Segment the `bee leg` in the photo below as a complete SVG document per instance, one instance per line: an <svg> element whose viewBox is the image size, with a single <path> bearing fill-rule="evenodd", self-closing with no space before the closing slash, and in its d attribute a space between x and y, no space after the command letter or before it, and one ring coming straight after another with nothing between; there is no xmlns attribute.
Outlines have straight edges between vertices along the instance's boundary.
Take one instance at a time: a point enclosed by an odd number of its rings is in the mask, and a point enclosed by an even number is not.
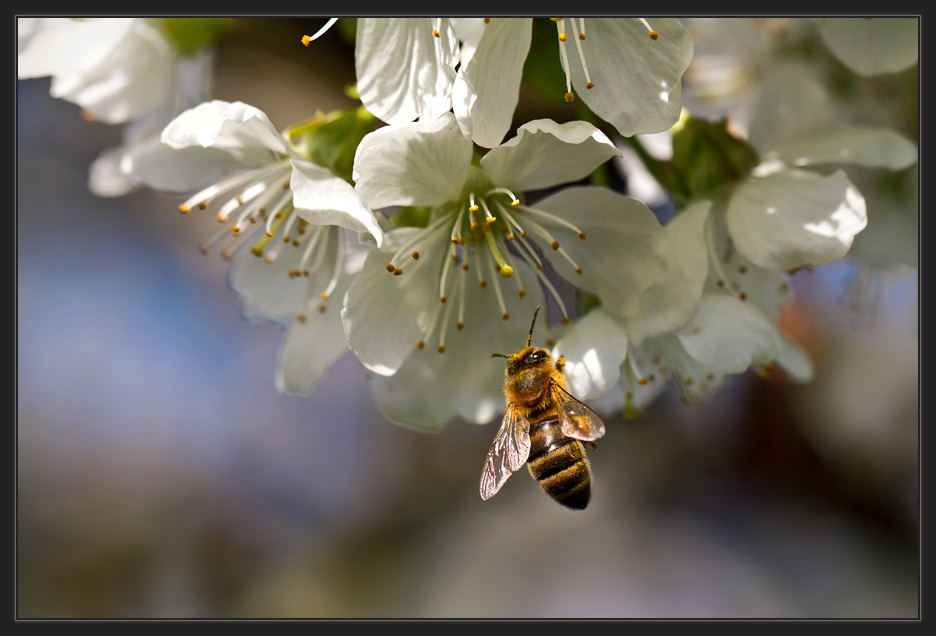
<svg viewBox="0 0 936 636"><path fill-rule="evenodd" d="M597 445L594 441L589 441L585 443L590 447L591 450L596 450L598 446Z"/></svg>
<svg viewBox="0 0 936 636"><path fill-rule="evenodd" d="M558 359L555 362L555 369L561 372L564 371L565 364L565 360L563 355L560 355Z"/></svg>

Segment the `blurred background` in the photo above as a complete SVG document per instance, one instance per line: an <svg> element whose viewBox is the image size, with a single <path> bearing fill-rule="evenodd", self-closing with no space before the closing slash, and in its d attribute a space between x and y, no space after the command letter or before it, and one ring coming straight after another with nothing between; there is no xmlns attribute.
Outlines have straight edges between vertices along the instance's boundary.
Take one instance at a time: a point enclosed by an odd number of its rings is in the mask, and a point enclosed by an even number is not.
<svg viewBox="0 0 936 636"><path fill-rule="evenodd" d="M739 375L710 405L685 407L674 389L664 394L641 420L606 419L608 433L589 454L595 483L588 511L572 513L551 501L522 470L486 503L478 497L478 475L496 428L453 421L437 436L409 431L387 421L368 397L368 375L350 353L338 361L308 397L280 395L273 382L282 330L242 320L237 297L226 285L227 261L196 248L217 226L212 217L177 213L182 197L140 191L118 198L97 198L87 188L88 167L101 151L120 143L121 127L85 121L76 105L49 96L49 78L17 81L17 617L24 618L912 618L919 617L918 301L916 269L898 266L869 276L846 260L793 276L796 299L782 319L785 330L813 354L817 376L810 386L791 385L780 373ZM212 97L256 105L281 129L315 112L354 105L342 90L354 81L353 49L335 28L306 49L299 41L325 20L241 18L218 41Z"/></svg>

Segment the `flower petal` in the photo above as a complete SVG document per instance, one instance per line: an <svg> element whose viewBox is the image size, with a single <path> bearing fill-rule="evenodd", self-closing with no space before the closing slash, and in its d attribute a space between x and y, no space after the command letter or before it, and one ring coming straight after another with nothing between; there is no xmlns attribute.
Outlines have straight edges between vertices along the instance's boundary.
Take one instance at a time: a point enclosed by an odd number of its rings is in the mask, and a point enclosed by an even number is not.
<svg viewBox="0 0 936 636"><path fill-rule="evenodd" d="M447 246L447 235L432 236L432 231L421 228L401 228L387 233L384 251L371 249L361 271L353 282L345 299L342 314L347 338L355 354L366 368L381 375L392 375L398 370L427 329L441 307L439 300L439 263ZM420 234L420 259L407 259L401 275L391 275L385 267L395 251Z"/></svg>
<svg viewBox="0 0 936 636"><path fill-rule="evenodd" d="M566 43L572 82L577 97L583 100L595 114L612 124L622 136L628 137L640 133L653 133L669 129L677 120L681 110L681 96L680 79L692 59L693 47L691 36L676 18L654 18L649 21L660 37L651 39L646 28L639 20L631 18L585 18L587 39L581 42L587 68L594 87L586 90L586 78L576 45Z"/></svg>
<svg viewBox="0 0 936 636"><path fill-rule="evenodd" d="M577 275L575 267L558 251L544 249L544 255L557 273L572 284L601 298L603 309L610 314L622 317L635 315L640 307L639 295L650 286L664 281L666 274L665 232L654 214L642 202L599 186L577 186L564 189L536 203L535 208L570 222L587 237L582 241L575 233L559 223L527 213L556 237L560 247L583 272Z"/></svg>
<svg viewBox="0 0 936 636"><path fill-rule="evenodd" d="M624 321L634 344L639 346L644 339L680 329L688 323L696 313L702 294L703 286L708 275L708 251L704 238L711 202L703 201L691 205L672 219L665 227L667 268L666 279L661 283L651 286L640 295L640 312Z"/></svg>
<svg viewBox="0 0 936 636"><path fill-rule="evenodd" d="M791 340L781 335L780 342L780 349L777 353L775 361L786 373L789 378L795 382L804 383L812 381L815 375L813 364L809 356L801 347Z"/></svg>
<svg viewBox="0 0 936 636"><path fill-rule="evenodd" d="M825 18L820 21L820 32L824 42L829 49L843 64L856 73L866 76L899 72L918 62L919 40L919 19L915 17L887 17L869 18L847 17L843 18Z"/></svg>
<svg viewBox="0 0 936 636"><path fill-rule="evenodd" d="M281 346L279 365L276 377L277 388L282 392L292 394L304 394L310 392L319 380L324 377L331 364L349 350L345 337L338 303L324 303L318 293L313 292L305 298L299 309L302 317L291 321ZM335 301L343 298L354 277L364 263L365 251L354 249L347 252L337 284L332 294Z"/></svg>
<svg viewBox="0 0 936 636"><path fill-rule="evenodd" d="M265 113L254 107L240 102L229 102L214 100L199 105L182 113L171 122L162 133L162 141L173 148L197 147L222 149L231 153L244 167L269 163L272 159L269 152L289 154L285 141Z"/></svg>
<svg viewBox="0 0 936 636"><path fill-rule="evenodd" d="M898 170L909 167L917 161L918 153L916 144L904 135L890 128L856 127L849 126L831 129L795 139L781 145L773 151L766 154L763 159L766 164L778 162L790 167L830 163L854 164ZM759 175L756 168L754 174Z"/></svg>
<svg viewBox="0 0 936 636"><path fill-rule="evenodd" d="M448 113L434 120L410 124L383 127L365 136L356 150L353 173L355 188L364 205L374 210L393 205L414 205L433 206L456 199L465 185L471 160L472 143L462 135L453 115Z"/></svg>
<svg viewBox="0 0 936 636"><path fill-rule="evenodd" d="M616 384L620 378L620 368L628 354L628 335L624 325L599 308L590 312L567 329L552 351L554 357L564 356L566 364L565 371L571 393L582 400L603 394Z"/></svg>
<svg viewBox="0 0 936 636"><path fill-rule="evenodd" d="M592 173L597 167L609 159L621 154L608 137L591 124L583 121L576 121L560 124L548 119L530 121L519 128L516 136L488 152L481 160L481 164L491 181L498 186L523 191L546 188L580 180Z"/></svg>
<svg viewBox="0 0 936 636"><path fill-rule="evenodd" d="M439 354L435 345L413 350L397 372L390 377L376 376L372 378L372 391L383 411L395 421L420 430L438 430L456 414L469 422L483 424L492 421L506 409L503 389L505 362L502 358L491 357L493 353L514 353L525 344L535 307L544 302L533 272L526 267L517 269L514 276L522 276L527 293L522 299L516 294L504 294L505 308L510 318L504 321L492 287L482 288L476 284L466 285L464 329L460 330L453 328L458 316L451 300L444 306L450 309L445 340L446 352ZM541 314L534 336L534 342L542 343L549 332ZM452 275L474 277L471 272L457 271Z"/></svg>
<svg viewBox="0 0 936 636"><path fill-rule="evenodd" d="M293 203L300 218L317 225L335 225L363 233L368 233L374 237L378 247L382 247L384 242L383 232L374 213L363 206L353 187L341 178L335 176L328 170L304 160L292 159L291 164L293 168L289 186L293 192Z"/></svg>
<svg viewBox="0 0 936 636"><path fill-rule="evenodd" d="M678 339L689 355L707 370L717 374L735 374L744 372L753 362L768 363L781 351L782 343L775 323L757 309L734 297L722 294L705 294L702 299L698 312L689 325L679 332Z"/></svg>
<svg viewBox="0 0 936 636"><path fill-rule="evenodd" d="M452 91L453 110L464 135L479 145L488 148L494 147L501 142L510 127L518 100L523 66L530 47L532 28L530 19L504 18L492 18L490 23L486 25L476 50L464 55Z"/></svg>
<svg viewBox="0 0 936 636"><path fill-rule="evenodd" d="M451 108L451 90L457 62L457 42L451 29L441 28L439 38L434 38L431 20L424 18L358 18L357 23L355 57L358 93L366 109L383 121L392 124L402 124L417 120L434 119ZM442 60L437 58L436 44L441 45Z"/></svg>
<svg viewBox="0 0 936 636"><path fill-rule="evenodd" d="M807 265L818 265L843 256L851 245L855 235L867 225L867 217L864 199L840 170L827 177L810 172L789 170L761 178L752 178L737 188L728 206L727 221L730 234L739 252L759 266L788 271Z"/></svg>

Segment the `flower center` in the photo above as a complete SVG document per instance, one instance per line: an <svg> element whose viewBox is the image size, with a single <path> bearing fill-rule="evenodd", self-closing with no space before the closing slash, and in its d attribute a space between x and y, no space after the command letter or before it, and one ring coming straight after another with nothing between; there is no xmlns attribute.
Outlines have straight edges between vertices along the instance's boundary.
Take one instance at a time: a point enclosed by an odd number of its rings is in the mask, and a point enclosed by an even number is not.
<svg viewBox="0 0 936 636"><path fill-rule="evenodd" d="M286 273L289 279L308 277L322 267L327 256L332 254L331 275L320 294L323 301L327 301L338 283L344 252L342 231L338 226L313 225L299 217L293 205L293 196L289 180L291 168L289 161L281 161L253 170L245 170L222 179L195 194L179 206L180 212L187 213L194 209L206 209L217 200L223 200L215 216L222 226L199 246L203 254L207 254L216 246L224 244L219 253L227 260L231 260L239 249L252 241L251 252L268 264L279 258L288 258L291 265ZM263 226L265 234L253 242L257 232ZM326 306L321 304L318 311L325 312Z"/></svg>
<svg viewBox="0 0 936 636"><path fill-rule="evenodd" d="M574 101L574 95L571 84L571 74L569 64L568 53L566 49L568 36L566 30L566 18L549 18L557 25L561 61L566 77L566 92L564 96L565 101L570 102ZM585 56L583 43L586 39L585 30L585 18L578 18L578 29L577 37L573 38L576 46L586 81L585 89L590 89L595 86L590 77ZM658 39L659 35L644 18L638 18L647 29L649 37L654 40ZM571 29L576 30L576 18L569 18Z"/></svg>
<svg viewBox="0 0 936 636"><path fill-rule="evenodd" d="M504 280L512 280L519 298L526 296L521 276L514 276L518 259L533 271L542 285L555 301L561 312L563 324L569 324L568 311L560 294L545 272L542 255L545 250L543 243L569 262L579 275L582 271L553 233L540 220L557 227L559 232L573 234L579 240L585 240L585 234L572 224L559 217L534 207L524 206L512 192L506 188L493 187L479 194L470 190L461 202L447 206L445 212L397 249L386 268L390 274L402 276L409 259L418 260L426 248L443 242L447 244L439 275L439 300L444 306L435 315L417 346L422 349L438 329L438 352L444 352L446 327L456 312L455 328L461 331L465 325L465 287L473 271L480 288L492 288L503 320L511 318L506 309ZM450 297L457 302L449 303Z"/></svg>

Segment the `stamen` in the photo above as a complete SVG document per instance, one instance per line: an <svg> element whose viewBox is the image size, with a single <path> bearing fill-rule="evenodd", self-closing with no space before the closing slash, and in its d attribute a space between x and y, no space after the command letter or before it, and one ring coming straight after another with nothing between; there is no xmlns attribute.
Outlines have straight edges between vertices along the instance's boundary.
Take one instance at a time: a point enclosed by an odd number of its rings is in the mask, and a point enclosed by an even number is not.
<svg viewBox="0 0 936 636"><path fill-rule="evenodd" d="M180 212L186 213L196 206L203 209L221 194L229 191L243 184L262 180L279 171L289 169L289 164L276 163L259 170L249 170L240 172L215 183L194 194L179 206Z"/></svg>
<svg viewBox="0 0 936 636"><path fill-rule="evenodd" d="M581 24L582 24L580 37L575 40L578 52L586 80L586 89L590 89L594 87L594 83L591 82L582 45L581 41L584 40L584 18L581 18Z"/></svg>
<svg viewBox="0 0 936 636"><path fill-rule="evenodd" d="M416 233L399 248L393 256L390 263L386 266L387 271L397 275L402 274L402 269L399 265L403 259L410 255L412 248L422 241L432 244L432 234L449 221L452 214L448 214L441 217L424 229Z"/></svg>
<svg viewBox="0 0 936 636"><path fill-rule="evenodd" d="M520 298L524 297L526 293L524 289L522 280L522 276L517 276L516 281L518 288L518 293ZM504 253L506 257L510 262L509 267L515 270L514 265L513 256L509 250L505 250Z"/></svg>
<svg viewBox="0 0 936 636"><path fill-rule="evenodd" d="M565 46L564 19L560 18L558 19L552 19L556 22L560 43L560 53L562 66L566 76L566 87L567 91L564 97L566 102L570 102L574 101L574 94L571 87L571 78L567 53Z"/></svg>
<svg viewBox="0 0 936 636"><path fill-rule="evenodd" d="M338 18L330 18L325 25L321 28L312 36L304 35L301 40L304 45L308 46L310 42L315 40L318 38L334 25L335 22L337 22Z"/></svg>
<svg viewBox="0 0 936 636"><path fill-rule="evenodd" d="M462 330L464 326L464 313L466 290L466 276L464 275L459 276L459 298L458 321L456 326L457 330Z"/></svg>
<svg viewBox="0 0 936 636"><path fill-rule="evenodd" d="M312 232L312 236L299 260L298 270L306 270L317 271L319 265L324 256L326 249L316 250L316 247L320 241L321 237L325 234L325 226L317 226L315 230ZM306 267L306 263L314 251L316 256L315 260L310 267Z"/></svg>
<svg viewBox="0 0 936 636"><path fill-rule="evenodd" d="M480 199L481 206L484 208L486 215L486 221L489 225L497 221L496 217L494 217L489 208L484 198Z"/></svg>
<svg viewBox="0 0 936 636"><path fill-rule="evenodd" d="M515 207L519 206L520 202L513 192L506 188L501 187L497 187L487 192L484 196L489 196L496 193L502 193L508 195L511 199L510 205Z"/></svg>
<svg viewBox="0 0 936 636"><path fill-rule="evenodd" d="M496 272L493 272L493 284L497 298L502 314L503 319L506 320L510 317L506 310L506 307ZM488 263L492 270L494 269L494 264L492 260L489 260Z"/></svg>
<svg viewBox="0 0 936 636"><path fill-rule="evenodd" d="M659 33L651 27L647 21L643 18L638 18L643 25L647 28L649 37L654 40L658 39Z"/></svg>
<svg viewBox="0 0 936 636"><path fill-rule="evenodd" d="M290 199L284 206L281 212L286 218L283 224L283 235L285 240L275 242L272 248L264 254L264 260L271 262L276 258L285 246L289 244L288 233L298 216Z"/></svg>

